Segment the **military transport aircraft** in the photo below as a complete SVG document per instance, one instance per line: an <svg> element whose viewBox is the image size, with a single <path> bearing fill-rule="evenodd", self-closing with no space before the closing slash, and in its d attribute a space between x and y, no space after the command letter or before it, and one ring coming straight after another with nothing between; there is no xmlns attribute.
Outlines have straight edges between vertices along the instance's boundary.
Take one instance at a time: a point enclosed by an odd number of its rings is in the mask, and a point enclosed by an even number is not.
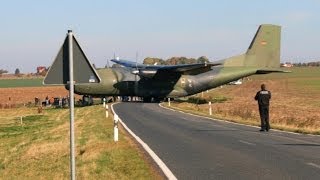
<svg viewBox="0 0 320 180"><path fill-rule="evenodd" d="M285 72L279 69L280 65L280 45L281 27L276 25L265 24L260 25L247 51L243 54L235 56L212 63L196 64L170 65L166 66L138 64L134 62L124 60L112 59L113 62L122 65L121 67L105 68L96 70L99 83L91 83L97 81L92 77L88 77L87 83L75 84L75 93L83 95L89 95L101 97L108 96L135 96L142 97L144 101L151 101L151 99L160 99L181 97L191 95L226 84L244 77L256 74L263 74L275 72ZM79 68L92 68L91 63L83 64ZM50 72L55 70L50 69L43 83L50 78ZM78 43L79 52L86 58Z"/></svg>

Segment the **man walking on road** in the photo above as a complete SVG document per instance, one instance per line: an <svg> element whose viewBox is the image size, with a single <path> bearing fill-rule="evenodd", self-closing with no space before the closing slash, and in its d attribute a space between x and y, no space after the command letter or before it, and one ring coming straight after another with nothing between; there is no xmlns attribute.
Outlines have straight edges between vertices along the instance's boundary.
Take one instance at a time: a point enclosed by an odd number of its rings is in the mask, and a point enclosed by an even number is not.
<svg viewBox="0 0 320 180"><path fill-rule="evenodd" d="M255 100L259 101L258 102L259 107L259 111L261 122L261 127L260 131L269 131L270 127L269 120L269 102L271 98L271 92L267 90L265 84L262 84L261 86L261 90L257 92L256 97L255 95Z"/></svg>

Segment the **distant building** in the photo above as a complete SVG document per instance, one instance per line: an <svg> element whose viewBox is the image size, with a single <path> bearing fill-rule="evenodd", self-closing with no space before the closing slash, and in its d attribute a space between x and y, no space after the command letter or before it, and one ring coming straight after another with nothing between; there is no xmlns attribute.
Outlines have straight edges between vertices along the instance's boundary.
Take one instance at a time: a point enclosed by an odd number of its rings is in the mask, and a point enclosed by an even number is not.
<svg viewBox="0 0 320 180"><path fill-rule="evenodd" d="M280 65L282 66L280 67L287 67L288 68L293 67L293 64L291 63L285 63Z"/></svg>
<svg viewBox="0 0 320 180"><path fill-rule="evenodd" d="M37 74L40 74L46 71L46 67L44 66L38 66L37 69Z"/></svg>

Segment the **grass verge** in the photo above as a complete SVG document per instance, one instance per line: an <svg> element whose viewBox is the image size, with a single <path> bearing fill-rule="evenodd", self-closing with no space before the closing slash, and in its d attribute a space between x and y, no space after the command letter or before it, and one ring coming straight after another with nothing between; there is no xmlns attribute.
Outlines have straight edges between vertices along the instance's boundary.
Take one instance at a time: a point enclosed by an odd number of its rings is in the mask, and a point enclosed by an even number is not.
<svg viewBox="0 0 320 180"><path fill-rule="evenodd" d="M233 111L230 113L222 112L224 111L218 112L213 112L213 115L209 115L208 111L209 113L208 106L207 108L199 107L199 105L188 103L175 102L171 102L171 106L170 106L166 103L162 103L161 105L168 108L188 113L202 116L212 118L233 122L241 124L256 126L260 126L260 121L257 116L253 115L251 111L250 110L246 110L240 109ZM320 131L319 128L315 128L312 126L308 126L304 127L298 126L295 124L289 124L281 122L272 122L271 124L271 128L290 132L294 132L298 133L309 134L320 135Z"/></svg>
<svg viewBox="0 0 320 180"><path fill-rule="evenodd" d="M47 109L40 115L35 114L38 110L35 108L18 108L0 112L0 121L7 121L4 123L0 123L0 179L69 179L69 109ZM150 165L138 148L124 132L120 130L119 139L117 143L113 142L113 122L112 117L105 119L105 109L100 105L95 106L85 107L75 109L76 164L76 177L82 179L164 179ZM17 111L23 118L22 125L15 115L18 114L11 111Z"/></svg>

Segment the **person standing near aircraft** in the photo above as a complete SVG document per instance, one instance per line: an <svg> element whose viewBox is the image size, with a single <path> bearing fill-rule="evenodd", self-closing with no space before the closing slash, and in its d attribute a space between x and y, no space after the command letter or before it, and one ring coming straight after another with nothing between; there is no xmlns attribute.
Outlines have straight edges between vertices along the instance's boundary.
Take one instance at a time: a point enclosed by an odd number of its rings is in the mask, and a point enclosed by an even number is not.
<svg viewBox="0 0 320 180"><path fill-rule="evenodd" d="M261 90L256 93L255 100L258 101L259 111L261 122L261 127L260 131L269 131L270 127L269 120L269 102L271 98L271 92L267 90L265 84L262 84L261 86Z"/></svg>

